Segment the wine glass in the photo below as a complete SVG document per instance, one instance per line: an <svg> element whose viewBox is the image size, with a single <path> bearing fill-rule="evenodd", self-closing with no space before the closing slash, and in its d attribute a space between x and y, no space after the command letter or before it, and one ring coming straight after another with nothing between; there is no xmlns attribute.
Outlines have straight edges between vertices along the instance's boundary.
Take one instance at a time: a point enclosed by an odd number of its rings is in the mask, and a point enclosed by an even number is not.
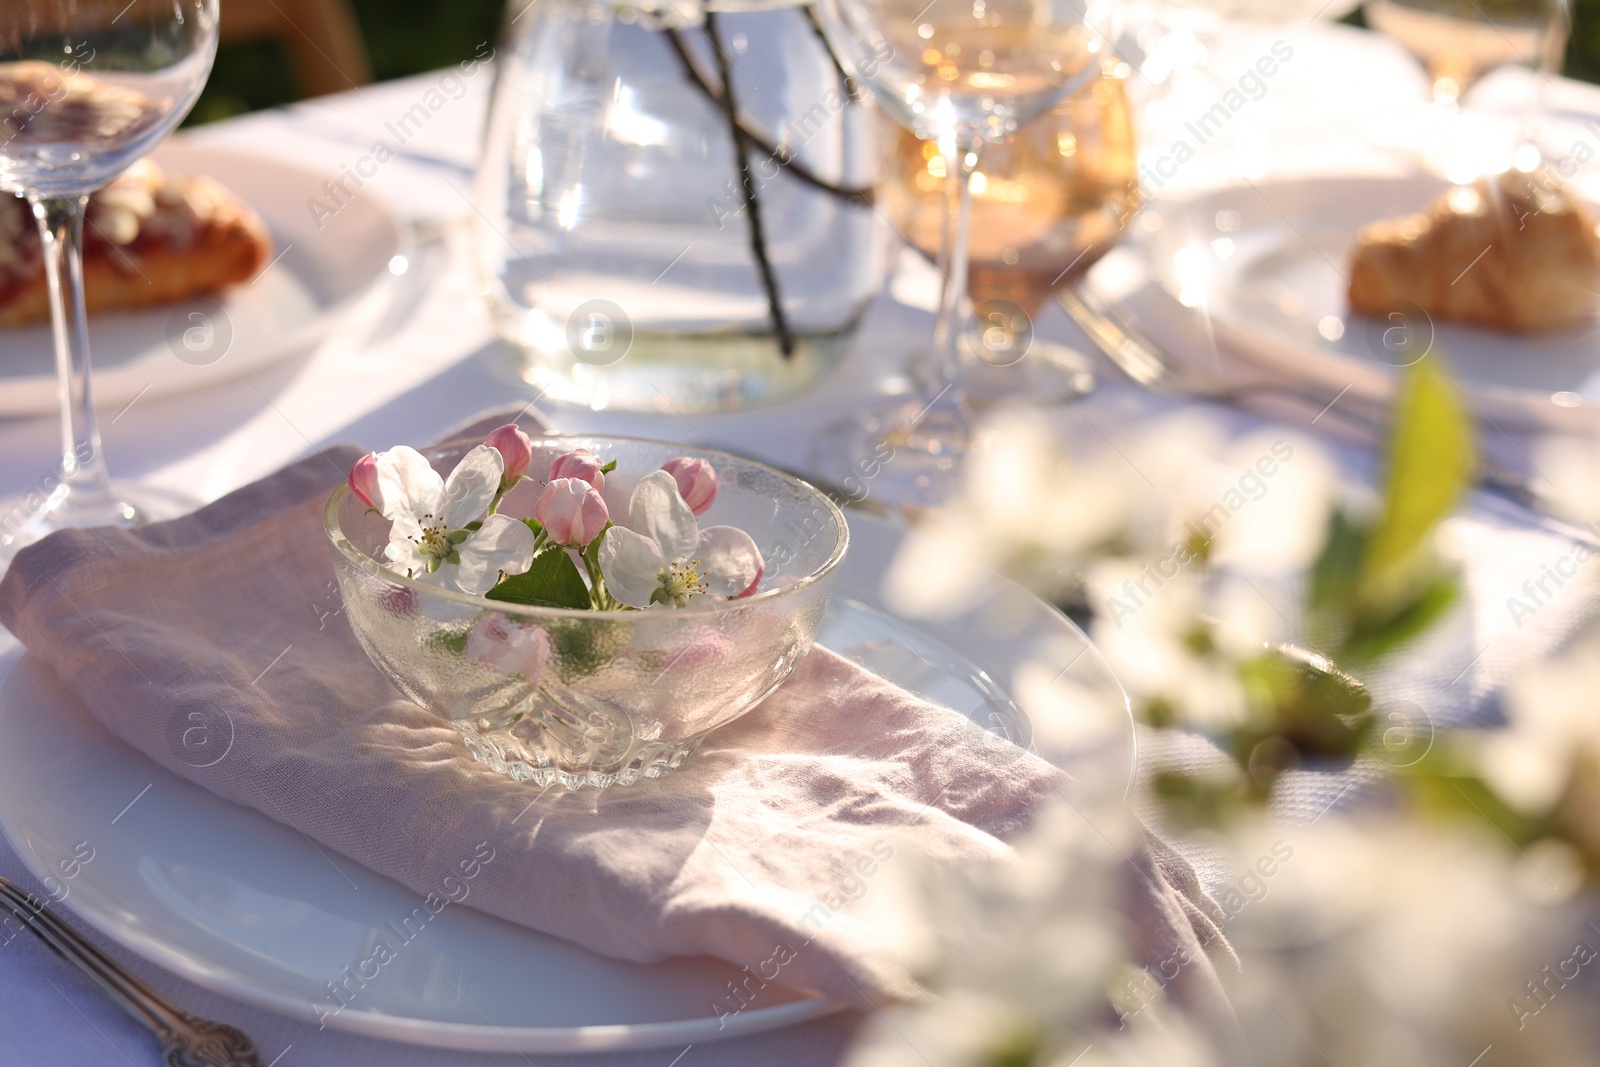
<svg viewBox="0 0 1600 1067"><path fill-rule="evenodd" d="M1369 0L1364 11L1369 25L1396 40L1425 66L1431 85L1432 102L1425 110L1401 116L1400 124L1386 138L1380 128L1378 139L1399 146L1418 146L1427 165L1454 181L1464 182L1508 167L1515 153L1529 143L1526 112L1518 118L1514 132L1496 131L1487 116L1464 113L1460 104L1466 91L1484 75L1500 67L1521 65L1545 77L1559 71L1570 27L1570 0Z"/></svg>
<svg viewBox="0 0 1600 1067"><path fill-rule="evenodd" d="M1165 147L1193 137L1186 128L1236 87L1240 58L1251 64L1258 62L1276 31L1310 23L1336 21L1360 6L1361 0L1124 0L1123 18L1137 47L1139 77L1129 80L1144 144ZM1271 139L1253 115L1241 114L1209 145L1207 165L1217 178L1236 179L1240 172L1254 174L1263 168L1262 146ZM1231 77L1211 68L1215 66L1232 69Z"/></svg>
<svg viewBox="0 0 1600 1067"><path fill-rule="evenodd" d="M816 460L824 473L847 486L870 476L872 490L913 509L936 505L948 497L956 467L971 443L970 419L959 379L959 337L966 292L971 183L983 147L1010 136L1099 73L1099 57L1114 37L1110 0L934 0L826 0L817 7L826 36L848 73L865 85L893 119L936 148L944 175L938 261L942 281L933 346L914 366L915 398L865 412L829 429L819 444Z"/></svg>
<svg viewBox="0 0 1600 1067"><path fill-rule="evenodd" d="M966 352L993 367L1011 367L1046 347L1032 337L1032 318L1051 297L1073 287L1121 238L1140 204L1137 144L1126 88L1114 65L1007 140L987 147L972 176L968 290L974 308L963 334ZM931 258L937 255L945 211L942 193L944 167L935 142L923 141L906 129L896 141L893 164L880 189L880 201L894 226L920 251ZM1058 387L1083 392L1094 383L1086 367L1063 348L1043 361L1066 375L1051 374Z"/></svg>
<svg viewBox="0 0 1600 1067"><path fill-rule="evenodd" d="M1189 64L1203 64L1214 50L1225 25L1285 26L1316 21L1338 21L1360 5L1361 0L1126 0L1124 16L1135 27L1140 46L1147 52L1147 63L1141 71L1155 82L1163 81L1170 72ZM1155 59L1154 67L1148 64L1150 57Z"/></svg>
<svg viewBox="0 0 1600 1067"><path fill-rule="evenodd" d="M81 253L88 195L108 183L155 147L186 116L207 80L217 47L219 0L8 0L0 8L0 189L27 198L42 241L58 374L62 450L58 468L41 474L37 491L20 501L0 502L0 562L21 547L59 528L140 521L143 514L108 479L93 402Z"/></svg>

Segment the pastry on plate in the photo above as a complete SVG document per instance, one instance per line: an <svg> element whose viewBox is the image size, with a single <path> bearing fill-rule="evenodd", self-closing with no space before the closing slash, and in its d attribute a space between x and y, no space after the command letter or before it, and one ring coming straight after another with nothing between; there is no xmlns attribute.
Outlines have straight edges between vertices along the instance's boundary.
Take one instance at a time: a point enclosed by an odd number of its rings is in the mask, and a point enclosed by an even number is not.
<svg viewBox="0 0 1600 1067"><path fill-rule="evenodd" d="M1353 312L1382 316L1399 304L1415 304L1436 321L1449 321L1513 332L1534 333L1568 329L1592 319L1600 299L1600 239L1592 213L1549 171L1525 174L1515 170L1445 191L1421 213L1372 223L1359 232L1350 275L1349 300Z"/></svg>
<svg viewBox="0 0 1600 1067"><path fill-rule="evenodd" d="M84 237L84 275L89 313L139 309L171 303L252 279L272 257L269 231L256 213L220 184L206 177L170 175L146 159L90 198ZM50 315L40 240L29 208L24 199L0 196L0 327L47 321Z"/></svg>

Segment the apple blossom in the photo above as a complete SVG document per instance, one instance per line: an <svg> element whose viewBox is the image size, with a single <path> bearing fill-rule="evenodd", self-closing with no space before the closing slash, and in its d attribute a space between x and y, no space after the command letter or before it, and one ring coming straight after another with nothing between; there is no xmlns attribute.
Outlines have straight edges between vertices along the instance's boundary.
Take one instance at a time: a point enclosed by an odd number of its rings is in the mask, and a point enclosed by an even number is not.
<svg viewBox="0 0 1600 1067"><path fill-rule="evenodd" d="M681 495L696 517L703 515L712 505L717 493L717 476L711 464L703 458L677 457L664 464L661 469L672 476Z"/></svg>
<svg viewBox="0 0 1600 1067"><path fill-rule="evenodd" d="M758 567L755 576L747 587L741 592L736 595L736 599L740 599L747 598L755 594L758 590L765 568L763 559Z"/></svg>
<svg viewBox="0 0 1600 1067"><path fill-rule="evenodd" d="M386 557L396 568L416 580L454 587L471 595L481 595L496 585L504 573L523 573L531 565L535 535L524 523L501 515L484 515L498 493L504 469L499 451L482 444L465 455L446 481L418 451L402 445L376 457L379 511L392 522ZM482 519L476 531L467 525Z"/></svg>
<svg viewBox="0 0 1600 1067"><path fill-rule="evenodd" d="M350 490L367 507L381 510L379 503L381 494L378 478L378 455L369 453L356 461L351 470L348 479Z"/></svg>
<svg viewBox="0 0 1600 1067"><path fill-rule="evenodd" d="M532 444L529 436L513 423L508 423L497 428L488 434L484 443L500 453L504 467L500 488L502 492L507 491L519 481L527 471L532 459Z"/></svg>
<svg viewBox="0 0 1600 1067"><path fill-rule="evenodd" d="M413 589L391 583L387 583L378 590L377 600L386 611L395 616L410 617L416 613L417 605L417 595Z"/></svg>
<svg viewBox="0 0 1600 1067"><path fill-rule="evenodd" d="M682 636L661 652L664 664L656 680L675 673L677 679L705 677L725 668L738 656L737 642L718 626L708 625L696 625L686 631L676 631Z"/></svg>
<svg viewBox="0 0 1600 1067"><path fill-rule="evenodd" d="M580 448L564 454L552 461L548 477L550 481L571 478L587 483L597 490L603 490L605 482L603 464L589 450Z"/></svg>
<svg viewBox="0 0 1600 1067"><path fill-rule="evenodd" d="M604 530L609 520L608 508L600 494L592 485L578 478L558 478L548 484L535 505L534 518L545 530L552 543L573 547L582 547L588 544Z"/></svg>
<svg viewBox="0 0 1600 1067"><path fill-rule="evenodd" d="M548 664L552 651L552 644L547 632L539 626L518 626L501 614L490 614L481 618L468 635L464 650L467 661L510 675L520 675L535 683Z"/></svg>
<svg viewBox="0 0 1600 1067"><path fill-rule="evenodd" d="M629 527L614 526L602 542L597 558L608 589L619 602L640 609L657 603L681 608L700 596L734 597L750 590L765 568L760 552L748 533L726 525L700 529L672 474L662 469L645 477L635 489L629 502Z"/></svg>

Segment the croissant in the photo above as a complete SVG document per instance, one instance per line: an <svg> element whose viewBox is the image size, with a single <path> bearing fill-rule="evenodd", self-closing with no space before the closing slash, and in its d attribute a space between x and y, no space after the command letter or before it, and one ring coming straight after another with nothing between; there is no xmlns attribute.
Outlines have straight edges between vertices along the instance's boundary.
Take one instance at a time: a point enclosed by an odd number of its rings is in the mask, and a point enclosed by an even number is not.
<svg viewBox="0 0 1600 1067"><path fill-rule="evenodd" d="M1523 333L1551 332L1572 327L1590 319L1600 296L1600 238L1590 211L1567 192L1553 173L1544 168L1528 175L1515 170L1450 189L1435 199L1423 213L1372 223L1358 233L1348 290L1352 312L1382 315L1399 303L1415 304L1434 319Z"/></svg>

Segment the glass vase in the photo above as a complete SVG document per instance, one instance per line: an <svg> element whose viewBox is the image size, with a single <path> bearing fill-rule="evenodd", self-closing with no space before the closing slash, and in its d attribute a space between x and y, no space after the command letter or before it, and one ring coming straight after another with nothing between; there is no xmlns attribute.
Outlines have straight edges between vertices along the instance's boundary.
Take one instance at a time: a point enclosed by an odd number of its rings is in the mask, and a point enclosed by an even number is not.
<svg viewBox="0 0 1600 1067"><path fill-rule="evenodd" d="M706 412L772 401L811 384L837 363L865 307L882 285L886 254L870 188L878 156L871 106L846 82L803 5L779 4L725 12L542 0L508 26L478 180L477 274L498 334L514 349L524 378L556 399L597 408Z"/></svg>

